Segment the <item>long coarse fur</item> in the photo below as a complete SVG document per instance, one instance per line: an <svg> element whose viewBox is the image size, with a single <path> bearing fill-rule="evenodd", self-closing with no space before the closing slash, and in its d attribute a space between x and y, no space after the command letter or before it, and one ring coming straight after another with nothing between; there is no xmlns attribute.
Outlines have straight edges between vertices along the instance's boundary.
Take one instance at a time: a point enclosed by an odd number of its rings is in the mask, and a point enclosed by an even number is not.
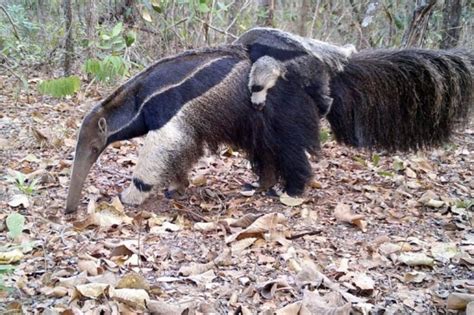
<svg viewBox="0 0 474 315"><path fill-rule="evenodd" d="M342 72L338 72L331 82L331 96L334 100L330 111L327 117L338 141L354 146L392 150L412 150L439 145L447 140L458 123L467 120L473 104L473 54L463 51L439 51L415 49L405 50L383 50L365 51L352 55Z"/></svg>

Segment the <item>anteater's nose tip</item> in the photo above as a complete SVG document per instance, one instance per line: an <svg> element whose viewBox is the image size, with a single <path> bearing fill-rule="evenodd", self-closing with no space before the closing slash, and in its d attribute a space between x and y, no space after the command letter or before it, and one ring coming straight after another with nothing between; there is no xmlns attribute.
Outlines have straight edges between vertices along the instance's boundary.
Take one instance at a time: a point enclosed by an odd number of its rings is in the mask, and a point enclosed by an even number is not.
<svg viewBox="0 0 474 315"><path fill-rule="evenodd" d="M64 214L69 214L73 213L77 211L77 208L70 207L66 207L64 212L66 213Z"/></svg>

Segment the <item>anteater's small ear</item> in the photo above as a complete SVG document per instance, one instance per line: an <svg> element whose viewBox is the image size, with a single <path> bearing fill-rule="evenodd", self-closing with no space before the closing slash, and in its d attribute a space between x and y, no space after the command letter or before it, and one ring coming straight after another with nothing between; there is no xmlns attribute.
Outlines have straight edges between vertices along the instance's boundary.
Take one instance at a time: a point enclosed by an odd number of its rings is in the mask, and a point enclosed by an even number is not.
<svg viewBox="0 0 474 315"><path fill-rule="evenodd" d="M107 123L105 118L101 117L98 122L98 124L99 130L101 134L105 134L106 136L107 132Z"/></svg>

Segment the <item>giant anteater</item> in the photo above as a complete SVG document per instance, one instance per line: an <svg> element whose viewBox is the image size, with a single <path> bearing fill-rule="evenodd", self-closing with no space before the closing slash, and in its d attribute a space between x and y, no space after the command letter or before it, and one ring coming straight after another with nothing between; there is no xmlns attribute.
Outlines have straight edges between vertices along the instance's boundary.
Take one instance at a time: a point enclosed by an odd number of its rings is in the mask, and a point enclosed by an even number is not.
<svg viewBox="0 0 474 315"><path fill-rule="evenodd" d="M148 196L153 186L169 184L168 190L182 190L187 184L187 173L206 147L212 150L223 144L229 144L245 151L258 176L262 190L281 180L289 195L301 194L312 173L306 153L319 150L319 119L326 114L337 139L352 146L408 150L439 144L448 138L457 122L466 118L472 105L473 71L473 55L458 51L404 50L382 50L355 52L350 48L303 40L302 49L294 38L287 39L282 33L258 29L246 39L233 45L187 51L175 56L164 58L129 80L91 110L84 119L79 133L66 208L67 213L76 211L84 181L92 165L107 146L115 141L147 135L130 185L121 195L124 202L138 205ZM284 63L284 75L276 75L266 92L263 110L254 110L248 85L252 63L265 56Z"/></svg>

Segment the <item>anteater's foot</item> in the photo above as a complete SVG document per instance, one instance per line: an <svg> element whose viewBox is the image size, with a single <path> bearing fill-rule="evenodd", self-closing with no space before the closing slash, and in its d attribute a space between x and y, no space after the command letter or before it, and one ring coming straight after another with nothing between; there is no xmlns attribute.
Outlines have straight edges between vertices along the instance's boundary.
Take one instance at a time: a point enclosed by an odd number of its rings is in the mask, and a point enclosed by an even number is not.
<svg viewBox="0 0 474 315"><path fill-rule="evenodd" d="M164 195L167 199L180 200L181 200L185 199L186 195L182 192L178 190L167 190L169 189L165 190Z"/></svg>
<svg viewBox="0 0 474 315"><path fill-rule="evenodd" d="M247 182L243 184L241 190L244 191L248 191L257 190L260 186L258 182L251 183L247 183Z"/></svg>
<svg viewBox="0 0 474 315"><path fill-rule="evenodd" d="M142 192L140 191L132 184L122 192L119 196L122 203L130 205L139 205L143 203L148 197L151 194L148 192Z"/></svg>
<svg viewBox="0 0 474 315"><path fill-rule="evenodd" d="M279 197L283 192L281 190L274 186L265 191L265 195L269 197Z"/></svg>

